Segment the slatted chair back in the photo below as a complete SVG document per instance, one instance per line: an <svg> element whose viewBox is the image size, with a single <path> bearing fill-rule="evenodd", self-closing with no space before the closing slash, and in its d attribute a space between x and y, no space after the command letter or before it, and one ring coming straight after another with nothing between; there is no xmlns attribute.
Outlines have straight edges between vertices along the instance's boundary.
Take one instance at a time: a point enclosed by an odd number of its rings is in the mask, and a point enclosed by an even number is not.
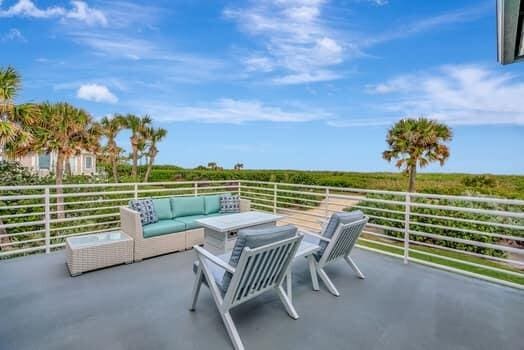
<svg viewBox="0 0 524 350"><path fill-rule="evenodd" d="M298 248L303 237L301 234L297 236L273 243L252 249L245 247L242 253L229 286L224 297L224 303L223 307L227 309L244 302L270 289L278 287L282 282Z"/></svg>
<svg viewBox="0 0 524 350"><path fill-rule="evenodd" d="M357 241L369 219L367 216L362 219L346 224L340 224L337 229L321 258L318 264L322 266L335 260L348 256Z"/></svg>

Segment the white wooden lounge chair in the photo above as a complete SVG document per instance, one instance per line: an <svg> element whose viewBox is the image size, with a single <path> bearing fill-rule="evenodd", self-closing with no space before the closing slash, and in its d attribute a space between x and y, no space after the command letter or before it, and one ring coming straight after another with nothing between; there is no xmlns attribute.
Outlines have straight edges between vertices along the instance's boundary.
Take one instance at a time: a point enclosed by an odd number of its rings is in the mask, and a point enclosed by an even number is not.
<svg viewBox="0 0 524 350"><path fill-rule="evenodd" d="M235 349L245 349L230 314L231 309L267 291L275 290L283 303L289 316L295 319L299 317L282 286L285 276L303 237L297 233L297 227L290 225L259 229L244 229L239 231L235 247L231 253L220 256L215 256L200 246L194 246L198 259L194 265L196 276L194 285L190 310L194 311L202 282L208 286Z"/></svg>
<svg viewBox="0 0 524 350"><path fill-rule="evenodd" d="M317 234L305 231L301 231L305 236L304 241L318 244L321 248L319 251L307 257L309 261L309 266L314 290L319 290L317 274L320 277L330 292L335 296L339 296L340 294L333 283L324 270L325 266L343 258L347 263L358 276L360 279L366 278L350 256L352 250L364 227L368 223L368 218L360 211L354 211L352 212L342 212L334 213L324 227L321 234Z"/></svg>

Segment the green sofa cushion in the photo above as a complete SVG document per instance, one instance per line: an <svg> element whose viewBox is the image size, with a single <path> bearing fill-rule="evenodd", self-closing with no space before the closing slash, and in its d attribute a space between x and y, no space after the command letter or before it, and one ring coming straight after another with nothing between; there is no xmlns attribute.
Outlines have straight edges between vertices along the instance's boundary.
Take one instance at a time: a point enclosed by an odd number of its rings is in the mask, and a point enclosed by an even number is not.
<svg viewBox="0 0 524 350"><path fill-rule="evenodd" d="M187 230L195 229L197 228L201 228L202 226L198 224L195 220L203 218L210 217L210 215L190 215L192 216L178 217L174 220L176 221L185 224Z"/></svg>
<svg viewBox="0 0 524 350"><path fill-rule="evenodd" d="M159 220L163 220L172 219L172 217L171 202L169 198L161 198L159 199L153 199L153 205L156 213L159 219Z"/></svg>
<svg viewBox="0 0 524 350"><path fill-rule="evenodd" d="M205 208L205 214L209 214L218 213L220 210L220 195L207 195L209 196L204 196Z"/></svg>
<svg viewBox="0 0 524 350"><path fill-rule="evenodd" d="M195 215L201 215L205 214L204 201L203 197L194 196L196 197L177 197L171 198L172 217L175 218L188 216Z"/></svg>
<svg viewBox="0 0 524 350"><path fill-rule="evenodd" d="M143 237L148 238L168 234L174 233L186 230L186 226L184 223L173 220L161 220L155 223L146 225L143 226Z"/></svg>

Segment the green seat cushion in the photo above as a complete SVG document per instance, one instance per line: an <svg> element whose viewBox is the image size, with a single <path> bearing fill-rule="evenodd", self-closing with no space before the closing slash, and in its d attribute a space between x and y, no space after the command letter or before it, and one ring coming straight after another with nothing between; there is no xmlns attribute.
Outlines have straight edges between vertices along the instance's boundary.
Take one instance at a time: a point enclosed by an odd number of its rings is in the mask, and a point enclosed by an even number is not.
<svg viewBox="0 0 524 350"><path fill-rule="evenodd" d="M174 220L176 221L185 224L186 229L189 230L203 227L195 221L195 220L203 218L210 217L210 215L192 215L190 216L178 217Z"/></svg>
<svg viewBox="0 0 524 350"><path fill-rule="evenodd" d="M177 197L171 198L172 217L175 218L196 215L201 215L205 214L204 201L203 197Z"/></svg>
<svg viewBox="0 0 524 350"><path fill-rule="evenodd" d="M161 220L155 223L146 225L143 226L143 237L148 238L168 234L174 233L186 230L186 226L184 223L178 222L174 220Z"/></svg>
<svg viewBox="0 0 524 350"><path fill-rule="evenodd" d="M220 195L207 195L209 196L204 196L205 210L205 214L209 214L218 213L220 210Z"/></svg>
<svg viewBox="0 0 524 350"><path fill-rule="evenodd" d="M163 220L172 219L171 202L169 198L163 198L159 199L153 199L153 205L156 213L159 219L159 220Z"/></svg>

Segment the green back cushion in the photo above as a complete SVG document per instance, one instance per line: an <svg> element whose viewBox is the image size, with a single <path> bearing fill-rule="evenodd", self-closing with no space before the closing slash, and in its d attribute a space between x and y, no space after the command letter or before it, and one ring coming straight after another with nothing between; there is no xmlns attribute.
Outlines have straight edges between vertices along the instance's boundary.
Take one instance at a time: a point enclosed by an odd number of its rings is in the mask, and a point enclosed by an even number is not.
<svg viewBox="0 0 524 350"><path fill-rule="evenodd" d="M169 198L162 198L160 199L153 199L153 204L155 211L157 215L160 220L170 219L173 217L171 207L171 203Z"/></svg>
<svg viewBox="0 0 524 350"><path fill-rule="evenodd" d="M205 210L205 215L210 214L217 213L219 212L221 207L220 204L220 195L207 195L209 196L204 196Z"/></svg>
<svg viewBox="0 0 524 350"><path fill-rule="evenodd" d="M171 198L171 206L172 214L173 218L194 215L201 215L205 213L204 201L203 197L198 197L177 197Z"/></svg>

